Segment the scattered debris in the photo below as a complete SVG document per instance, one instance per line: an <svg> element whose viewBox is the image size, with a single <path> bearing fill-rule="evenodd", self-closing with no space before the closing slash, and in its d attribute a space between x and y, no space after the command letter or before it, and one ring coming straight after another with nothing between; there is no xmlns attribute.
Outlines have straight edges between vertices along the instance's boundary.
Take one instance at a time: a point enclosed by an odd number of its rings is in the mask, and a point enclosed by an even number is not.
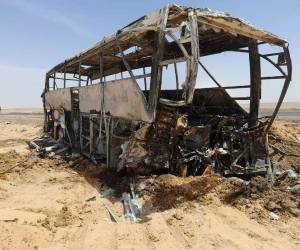
<svg viewBox="0 0 300 250"><path fill-rule="evenodd" d="M281 209L281 206L274 202L274 201L270 201L265 205L267 206L265 206L267 210L272 211L279 209Z"/></svg>
<svg viewBox="0 0 300 250"><path fill-rule="evenodd" d="M96 200L96 196L93 196L87 199L86 198L86 202L95 201Z"/></svg>
<svg viewBox="0 0 300 250"><path fill-rule="evenodd" d="M280 216L279 216L273 212L270 212L269 214L272 220L279 220Z"/></svg>
<svg viewBox="0 0 300 250"><path fill-rule="evenodd" d="M130 191L131 193L124 192L122 195L122 199L124 207L125 218L130 220L134 222L138 219L136 218L139 217L142 213L142 207L134 191L134 187L132 183L130 183Z"/></svg>
<svg viewBox="0 0 300 250"><path fill-rule="evenodd" d="M60 159L64 159L68 161L76 161L76 160L81 158L82 157L80 154L73 150L67 145L62 142L63 141L53 139L52 137L46 134L44 134L44 135L38 138L32 139L34 140L27 141L27 143L30 149L34 150L39 156L46 157L44 156Z"/></svg>
<svg viewBox="0 0 300 250"><path fill-rule="evenodd" d="M276 175L280 175L277 177L280 179L287 177L292 178L297 178L299 176L294 170L288 169L290 170L287 170L283 172L276 172Z"/></svg>
<svg viewBox="0 0 300 250"><path fill-rule="evenodd" d="M295 217L299 217L300 219L300 209L298 208L291 208L290 211Z"/></svg>
<svg viewBox="0 0 300 250"><path fill-rule="evenodd" d="M298 154L289 153L285 152L279 148L274 145L270 144L268 145L273 149L275 153L277 153L281 154L282 157L287 156L300 157L300 155Z"/></svg>
<svg viewBox="0 0 300 250"><path fill-rule="evenodd" d="M106 203L102 201L102 204L106 209L110 215L111 219L115 222L118 223L118 219L114 212L113 211L109 206L105 204Z"/></svg>
<svg viewBox="0 0 300 250"><path fill-rule="evenodd" d="M18 218L13 218L15 219L6 219L0 221L9 222L18 222Z"/></svg>
<svg viewBox="0 0 300 250"><path fill-rule="evenodd" d="M294 184L293 185L288 187L287 189L291 191L298 191L299 190L300 192L300 182L298 182Z"/></svg>
<svg viewBox="0 0 300 250"><path fill-rule="evenodd" d="M135 211L133 207L133 205L131 201L130 194L126 193L123 193L122 195L122 199L124 206L124 214L125 218L130 220L132 221L136 221L137 217L136 219Z"/></svg>
<svg viewBox="0 0 300 250"><path fill-rule="evenodd" d="M100 193L100 197L102 198L106 198L106 197L114 195L115 192L116 191L111 188L109 188L104 191Z"/></svg>

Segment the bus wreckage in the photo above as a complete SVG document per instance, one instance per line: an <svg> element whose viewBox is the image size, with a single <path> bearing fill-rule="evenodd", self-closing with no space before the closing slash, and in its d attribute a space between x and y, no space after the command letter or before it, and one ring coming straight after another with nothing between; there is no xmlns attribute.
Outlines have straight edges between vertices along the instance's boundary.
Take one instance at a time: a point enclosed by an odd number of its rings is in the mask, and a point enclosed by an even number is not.
<svg viewBox="0 0 300 250"><path fill-rule="evenodd" d="M120 171L124 170L140 174L146 174L158 172L169 172L183 176L192 175L201 175L208 170L220 173L225 176L236 175L266 175L272 172L272 164L268 151L268 132L281 106L291 80L292 67L287 42L277 36L257 28L242 20L225 13L212 11L207 9L185 7L177 5L167 5L158 11L140 18L81 53L57 65L46 74L45 88L42 94L45 118L44 130L57 140L62 141L73 149L97 162L106 161L107 167ZM204 64L202 59L223 52L227 52L248 54L250 78L249 85L236 85L226 86L217 80ZM261 86L264 81L283 80L283 87L273 114L268 117L259 117L259 110L261 95ZM215 86L211 88L201 88L202 83L197 80L200 68L211 79ZM267 62L278 71L278 75L270 76L262 75L261 61ZM230 91L241 89L248 92L247 96L231 97ZM268 53L260 53L261 46L267 46L276 52ZM171 82L164 82L164 74L169 76L171 71L174 77ZM240 105L240 101L248 101L249 109L245 109ZM196 89L196 82L200 87Z"/></svg>

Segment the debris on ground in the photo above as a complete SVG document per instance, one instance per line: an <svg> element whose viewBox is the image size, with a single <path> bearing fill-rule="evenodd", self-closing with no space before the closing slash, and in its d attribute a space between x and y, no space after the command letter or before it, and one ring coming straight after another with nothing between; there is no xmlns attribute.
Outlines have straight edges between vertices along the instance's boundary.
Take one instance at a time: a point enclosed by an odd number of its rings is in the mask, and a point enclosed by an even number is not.
<svg viewBox="0 0 300 250"><path fill-rule="evenodd" d="M132 183L130 183L130 192L124 192L122 195L122 200L124 207L124 213L125 219L127 219L134 222L138 219L137 218L141 216L142 212L142 206L139 201L137 195L135 194L134 187Z"/></svg>
<svg viewBox="0 0 300 250"><path fill-rule="evenodd" d="M122 201L124 208L124 218L135 221L140 217L146 216L148 212L153 210L164 211L171 208L175 208L193 202L197 202L205 204L214 196L225 204L233 206L248 212L251 218L275 218L282 219L292 216L299 216L300 179L298 171L293 165L291 169L281 168L276 157L281 152L273 152L272 157L274 168L272 178L268 179L263 176L259 176L224 177L224 173L216 173L216 165L209 158L213 152L209 150L203 155L198 151L194 153L185 153L193 161L182 161L189 166L195 166L185 169L186 173L178 176L171 174L163 174L159 173L146 176L135 176L133 180L127 173L123 175L96 166L88 160L81 158L79 154L74 153L61 147L59 143L48 137L41 139L35 139L29 145L33 146L38 155L51 157L50 152L61 156L55 159L63 159L68 162L70 167L79 171L88 172L98 178L102 185L100 193L100 198L117 199ZM277 142L276 147L283 148L287 151L290 150L290 144L285 141L280 136L272 134ZM106 209L110 215L113 221L117 222L119 218L108 204L102 204ZM190 174L191 169L197 169L197 166L206 166L201 168L201 175L195 176L195 172ZM166 163L160 155L152 159L156 159L158 165ZM148 133L145 131L139 131L136 136L140 139ZM214 151L221 155L224 155L223 148L219 148ZM192 139L194 136L184 139L186 142L195 143ZM93 196L86 201L94 200ZM277 214L271 217L270 213ZM204 158L206 163L202 165ZM177 162L182 162L179 158ZM172 163L168 161L168 165Z"/></svg>
<svg viewBox="0 0 300 250"><path fill-rule="evenodd" d="M63 142L62 141L53 139L52 137L46 134L42 135L42 136L29 141L26 141L30 149L34 151L38 156L43 157L53 158L66 160L68 162L77 160L78 159L82 158L82 157L79 153L72 151L70 147Z"/></svg>
<svg viewBox="0 0 300 250"><path fill-rule="evenodd" d="M118 223L118 221L117 217L113 211L112 208L111 208L106 204L104 204L106 203L102 201L102 204L108 212L111 218L114 222Z"/></svg>
<svg viewBox="0 0 300 250"><path fill-rule="evenodd" d="M201 175L210 171L217 172L227 176L234 175L251 175L266 174L271 166L266 151L266 136L264 132L267 122L263 120L257 120L257 126L249 127L248 121L241 116L228 116L224 115L212 116L208 114L199 114L195 110L189 111L180 111L176 109L162 107L159 111L157 120L152 125L147 124L136 131L130 139L122 145L122 149L121 160L118 167L119 171L124 168L137 174L148 174L159 171L171 172L184 177L192 175L192 176Z"/></svg>
<svg viewBox="0 0 300 250"><path fill-rule="evenodd" d="M271 218L271 219L276 220L277 220L281 217L279 216L273 212L270 212L269 214Z"/></svg>
<svg viewBox="0 0 300 250"><path fill-rule="evenodd" d="M154 183L148 182L143 183L149 183L149 186L145 187L141 192L141 194L145 200L146 206L151 205L155 209L159 209L160 211L172 208L178 207L182 204L189 201L196 201L200 199L207 193L217 186L220 182L220 175L203 176L189 177L184 178L175 176L170 174L166 174L156 177Z"/></svg>
<svg viewBox="0 0 300 250"><path fill-rule="evenodd" d="M162 226L166 224L170 231L183 236L192 245L198 230L202 228L207 233L215 229L215 220L224 224L233 222L242 227L241 218L237 219L234 210L243 215L243 223L247 217L260 224L260 231L263 227L274 230L277 224L281 231L288 230L291 238L298 240L297 229L287 229L280 225L289 221L289 226L299 219L299 191L297 187L299 180L294 174L299 172L293 167L275 170L279 173L274 175L273 183L260 176L245 179L234 177L223 177L218 174L211 173L203 176L193 176L183 177L170 174L153 174L149 176L136 176L132 178L128 178L127 174L116 173L93 163L87 159L79 158L68 160L64 156L59 159L51 157L42 157L35 152L22 156L13 151L0 155L0 170L4 171L18 165L1 176L2 182L9 181L9 186L12 191L25 182L30 182L34 185L40 185L39 188L48 186L46 197L51 197L51 192L55 192L54 198L46 208L36 209L41 203L34 200L31 208L35 215L39 212L39 217L30 221L27 210L24 211L25 215L25 220L17 213L2 215L1 222L4 228L13 224L18 227L24 223L25 232L29 227L57 239L67 232L79 232L83 234L87 228L95 228L96 239L101 226L106 234L107 225L121 227L118 237L118 242L123 242L137 236L132 230L142 232L146 228L145 234L150 242L163 242L166 236L160 232L170 232ZM124 206L121 195L125 192L131 195L130 183L134 184L134 193L137 197L142 207L141 214L137 217L135 226L125 219ZM212 218L212 229L207 231L205 221L208 215ZM0 190L0 201L7 201L6 192L1 185ZM35 184L37 180L32 179L33 173L40 173L37 178L42 180L41 184ZM90 188L84 187L79 193L78 188L86 183ZM18 209L27 209L28 205L21 204ZM59 173L68 173L68 178L63 175L59 178ZM115 220L107 209L102 202L111 210ZM217 214L230 209L226 215ZM60 198L64 193L67 194L66 198ZM57 205L51 210L52 203ZM192 214L200 209L201 213ZM81 183L83 176L86 181ZM72 195L77 198L73 201ZM157 222L158 217L162 222ZM133 225L136 229L130 229ZM90 230L89 235L94 234ZM259 240L255 238L255 243ZM39 198L43 199L44 195Z"/></svg>

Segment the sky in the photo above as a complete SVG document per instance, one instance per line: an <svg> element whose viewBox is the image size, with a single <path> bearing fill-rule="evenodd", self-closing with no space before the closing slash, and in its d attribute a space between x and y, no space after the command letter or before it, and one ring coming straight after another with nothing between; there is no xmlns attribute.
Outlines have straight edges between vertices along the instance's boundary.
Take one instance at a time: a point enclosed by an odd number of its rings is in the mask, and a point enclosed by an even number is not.
<svg viewBox="0 0 300 250"><path fill-rule="evenodd" d="M170 1L156 0L147 1L137 0L118 1L112 0L68 0L0 0L0 104L1 108L32 107L41 107L41 100L40 95L44 86L45 72L55 65L89 47L106 36L114 32L140 17L144 15L159 9ZM179 0L175 3L195 7L205 7L226 12L246 20L253 24L288 40L293 64L293 79L285 100L289 102L300 102L300 74L298 69L300 65L300 31L299 27L300 9L300 0L253 0L249 1L227 0ZM203 58L204 63L220 82L244 84L249 84L248 59L241 55L235 56L226 54ZM262 102L275 102L279 95L282 82L273 81L263 82ZM197 87L206 86L209 80L202 71L197 83ZM271 73L271 68L265 70Z"/></svg>

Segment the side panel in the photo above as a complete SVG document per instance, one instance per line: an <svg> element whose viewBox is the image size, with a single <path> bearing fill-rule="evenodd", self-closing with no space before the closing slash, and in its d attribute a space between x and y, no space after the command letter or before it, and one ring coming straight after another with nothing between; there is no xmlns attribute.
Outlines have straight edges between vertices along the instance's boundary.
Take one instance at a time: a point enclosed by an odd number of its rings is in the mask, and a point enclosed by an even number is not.
<svg viewBox="0 0 300 250"><path fill-rule="evenodd" d="M79 103L80 111L89 113L92 110L97 111L101 111L101 103L103 88L104 90L104 104L103 111L110 114L112 116L132 120L138 120L142 121L151 122L151 118L147 111L147 106L145 98L142 92L136 84L135 82L130 79L120 79L122 80L109 81L104 84L104 88L100 84L83 87L79 88Z"/></svg>
<svg viewBox="0 0 300 250"><path fill-rule="evenodd" d="M105 112L109 112L112 116L135 120L140 120L150 122L150 117L147 112L146 108L146 101L144 95L135 82L130 79L124 79L122 80L112 81L105 84L104 92L105 94L104 96Z"/></svg>
<svg viewBox="0 0 300 250"><path fill-rule="evenodd" d="M99 84L94 84L96 85L93 85L82 87L79 88L79 106L80 112L88 113L92 110L99 111L97 112L101 111L101 97L102 99L101 93L102 91L100 90L104 87Z"/></svg>
<svg viewBox="0 0 300 250"><path fill-rule="evenodd" d="M71 88L66 88L64 89L60 89L46 92L45 97L45 105L47 109L51 109L49 108L56 109L63 108L68 111L71 111L72 107L71 96Z"/></svg>

